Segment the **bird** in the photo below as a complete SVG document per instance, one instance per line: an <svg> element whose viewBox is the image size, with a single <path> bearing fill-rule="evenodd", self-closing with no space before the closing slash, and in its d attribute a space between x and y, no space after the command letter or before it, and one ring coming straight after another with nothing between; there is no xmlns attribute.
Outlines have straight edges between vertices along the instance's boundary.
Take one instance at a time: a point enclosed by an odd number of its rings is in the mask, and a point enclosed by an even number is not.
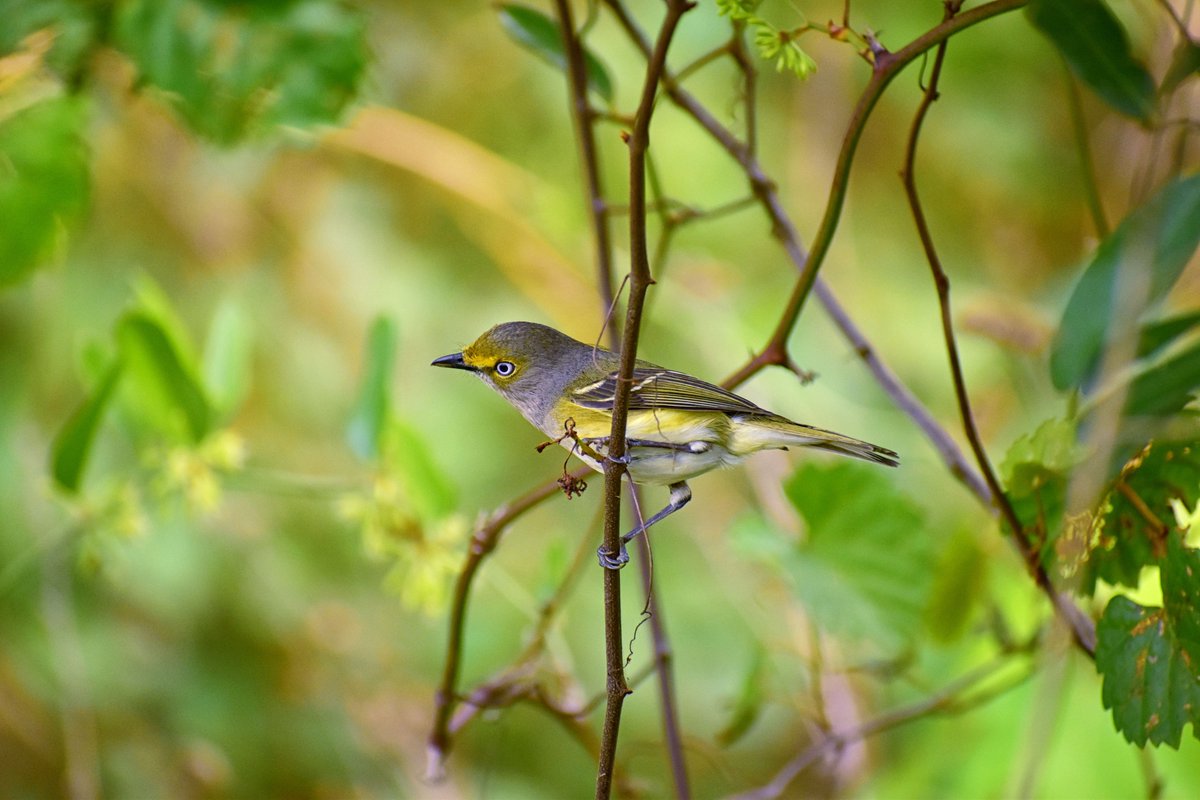
<svg viewBox="0 0 1200 800"><path fill-rule="evenodd" d="M790 420L721 387L688 374L637 359L631 379L626 426L626 450L622 459L629 479L636 484L669 487L668 505L622 536L618 554L599 548L600 565L618 570L629 561L626 543L683 507L693 498L687 480L716 468L734 465L760 450L812 447L890 467L899 466L899 455L893 450L831 431ZM535 427L595 470L604 473L618 382L620 354L598 346L580 342L547 325L515 320L493 326L460 351L434 359L430 365L473 372Z"/></svg>

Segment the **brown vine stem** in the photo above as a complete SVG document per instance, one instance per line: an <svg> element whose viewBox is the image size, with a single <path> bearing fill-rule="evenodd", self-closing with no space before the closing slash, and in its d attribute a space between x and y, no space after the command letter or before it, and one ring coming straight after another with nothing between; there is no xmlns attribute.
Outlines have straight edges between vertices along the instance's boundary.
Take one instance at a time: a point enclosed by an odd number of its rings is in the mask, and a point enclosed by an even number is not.
<svg viewBox="0 0 1200 800"><path fill-rule="evenodd" d="M555 7L563 40L570 102L575 132L580 151L579 157L584 174L584 185L590 223L593 235L597 285L600 296L602 318L607 317L614 304L614 287L611 238L609 228L609 213L604 198L603 184L598 162L594 123L596 115L589 102L584 52L575 27L569 0L555 0Z"/></svg>
<svg viewBox="0 0 1200 800"><path fill-rule="evenodd" d="M917 144L924 120L933 103L938 99L938 85L948 42L944 39L938 43L928 85L913 120L907 141L904 165L901 173L905 191L923 249L932 273L938 296L942 328L957 402L964 431L979 468L992 494L994 508L1013 531L1013 539L1037 584L1051 601L1058 614L1070 629L1075 643L1082 651L1094 658L1095 630L1091 620L1082 614L1069 598L1059 593L1042 563L1036 545L1026 536L1020 519L1001 486L986 452L974 418L957 348L950 303L950 282L936 249L920 199L915 180L915 164ZM961 0L946 0L945 5L946 23L954 19L961 6Z"/></svg>
<svg viewBox="0 0 1200 800"><path fill-rule="evenodd" d="M621 531L621 480L624 475L625 434L631 384L646 293L653 280L650 272L646 225L646 154L650 144L650 125L658 85L665 66L667 53L680 19L693 5L687 0L668 0L666 12L653 53L648 64L634 123L627 139L630 169L630 285L610 440L610 459L605 465L604 510L604 550L615 555L619 551ZM603 573L607 676L607 695L595 794L597 800L605 800L610 796L620 721L624 698L630 692L624 673L619 571L604 569Z"/></svg>
<svg viewBox="0 0 1200 800"><path fill-rule="evenodd" d="M850 169L865 126L876 104L891 81L911 62L960 31L993 17L1023 7L1029 0L993 0L988 3L957 15L926 32L895 53L884 50L875 55L872 76L852 113L837 161L825 212L808 254L778 325L763 350L728 380L734 384L741 383L767 366L788 364L787 342L829 249L840 218L847 190Z"/></svg>
<svg viewBox="0 0 1200 800"><path fill-rule="evenodd" d="M605 198L599 166L595 133L596 114L589 103L584 49L576 30L569 0L554 0L566 56L569 96L584 175L586 198L594 240L598 288L603 313L606 319L614 308L614 286L611 237L609 231L610 210ZM651 562L645 537L638 537L638 565L646 595L646 607L649 614L666 747L677 799L688 800L691 794L682 742L673 673L672 650L656 595L652 591ZM620 324L614 319L607 326L610 345L615 349L620 343L622 334ZM663 247L667 240L664 234Z"/></svg>
<svg viewBox="0 0 1200 800"><path fill-rule="evenodd" d="M442 679L436 692L434 721L427 745L427 779L439 780L444 774L444 765L452 743L450 720L459 699L458 686L461 664L467 605L473 580L481 564L495 548L503 531L517 518L560 490L558 483L553 481L534 488L511 502L498 508L477 527L472 536L464 565L458 576L452 598L449 631ZM580 477L591 472L589 468L581 468L572 475Z"/></svg>

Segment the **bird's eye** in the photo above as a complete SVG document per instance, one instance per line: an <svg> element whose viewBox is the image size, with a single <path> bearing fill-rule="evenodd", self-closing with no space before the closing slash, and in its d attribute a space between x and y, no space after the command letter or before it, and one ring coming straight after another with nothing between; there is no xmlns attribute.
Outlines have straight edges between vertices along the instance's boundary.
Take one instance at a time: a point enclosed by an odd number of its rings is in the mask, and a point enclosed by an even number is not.
<svg viewBox="0 0 1200 800"><path fill-rule="evenodd" d="M506 361L498 361L494 367L496 374L501 377L509 377L516 371L516 367L512 362Z"/></svg>

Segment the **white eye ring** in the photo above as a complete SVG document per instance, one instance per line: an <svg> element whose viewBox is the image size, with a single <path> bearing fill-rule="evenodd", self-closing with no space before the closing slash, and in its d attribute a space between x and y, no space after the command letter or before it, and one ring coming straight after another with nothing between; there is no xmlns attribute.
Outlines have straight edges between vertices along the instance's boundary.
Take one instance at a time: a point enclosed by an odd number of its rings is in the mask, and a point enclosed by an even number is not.
<svg viewBox="0 0 1200 800"><path fill-rule="evenodd" d="M512 362L506 361L498 361L494 367L496 374L501 377L509 377L516 371L516 367Z"/></svg>

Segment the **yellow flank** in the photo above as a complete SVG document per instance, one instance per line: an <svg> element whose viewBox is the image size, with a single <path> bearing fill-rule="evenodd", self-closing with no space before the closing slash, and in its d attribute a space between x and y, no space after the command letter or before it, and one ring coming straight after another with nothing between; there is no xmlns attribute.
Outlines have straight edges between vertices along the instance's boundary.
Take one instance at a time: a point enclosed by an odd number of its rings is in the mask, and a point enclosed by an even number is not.
<svg viewBox="0 0 1200 800"><path fill-rule="evenodd" d="M631 439L678 444L685 444L693 442L724 443L729 436L731 425L728 415L717 412L698 412L694 410L666 409L646 410L631 410L627 417L626 438ZM611 435L612 413L583 407L568 403L560 403L553 411L552 428L561 434L568 418L573 418L576 432L582 439L602 439Z"/></svg>

